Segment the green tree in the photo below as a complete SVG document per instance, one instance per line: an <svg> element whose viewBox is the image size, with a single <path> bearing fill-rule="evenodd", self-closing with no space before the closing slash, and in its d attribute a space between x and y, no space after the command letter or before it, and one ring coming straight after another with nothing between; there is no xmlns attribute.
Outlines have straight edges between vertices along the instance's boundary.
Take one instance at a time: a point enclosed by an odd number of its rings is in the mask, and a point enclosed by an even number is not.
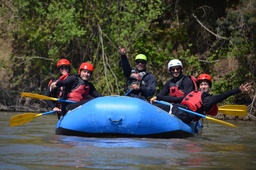
<svg viewBox="0 0 256 170"><path fill-rule="evenodd" d="M161 1L146 0L142 1L135 1L127 0L118 2L94 0L95 1L76 1L72 0L56 1L58 0L50 1L20 0L13 0L13 4L17 9L16 17L19 21L18 27L15 31L15 37L14 48L19 49L13 53L13 60L17 66L12 71L19 74L14 77L14 85L21 85L20 82L26 80L23 89L31 84L31 79L41 79L40 83L34 84L32 86L44 86L51 75L52 77L56 72L55 64L58 59L62 57L68 58L76 69L82 61L92 61L97 68L94 74L94 80L98 80L96 86L102 89L104 94L111 94L115 93L120 94L120 79L123 78L120 73L119 57L118 48L125 45L132 53L135 48L133 44L137 38L149 32L149 28L152 20L156 19L161 13ZM20 42L23 42L22 47Z"/></svg>
<svg viewBox="0 0 256 170"><path fill-rule="evenodd" d="M129 60L133 65L135 54L142 53L147 55L149 59L148 69L156 76L158 91L169 78L167 67L168 61L174 58L181 59L185 68L185 73L196 76L203 72L210 73L214 79L213 89L215 93L226 91L237 86L246 81L255 82L255 2L250 0L240 1L217 0L213 1L195 0L188 1L174 0L123 0L119 1L85 0L78 1L72 0L51 0L45 1L39 0L12 0L11 2L3 4L0 13L3 18L8 12L12 14L9 21L1 22L1 36L8 30L9 35L13 35L13 47L10 71L12 71L11 86L18 91L42 92L47 85L48 79L57 75L56 62L63 57L69 59L73 66L72 73L75 73L80 64L85 61L91 61L95 67L92 81L101 92L106 95L115 94L123 94L122 90L125 82L120 64L119 47L127 47ZM11 22L11 31L6 29ZM230 102L239 99L235 97Z"/></svg>

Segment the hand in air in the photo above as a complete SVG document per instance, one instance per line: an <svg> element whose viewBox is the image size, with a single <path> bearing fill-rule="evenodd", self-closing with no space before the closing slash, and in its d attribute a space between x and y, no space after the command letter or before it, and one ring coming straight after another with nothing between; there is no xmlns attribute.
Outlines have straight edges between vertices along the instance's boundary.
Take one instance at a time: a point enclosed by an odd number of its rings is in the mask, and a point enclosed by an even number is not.
<svg viewBox="0 0 256 170"><path fill-rule="evenodd" d="M120 51L121 55L125 55L126 53L126 48L120 48Z"/></svg>
<svg viewBox="0 0 256 170"><path fill-rule="evenodd" d="M247 92L251 89L251 85L248 83L244 84L242 84L239 88L241 92Z"/></svg>

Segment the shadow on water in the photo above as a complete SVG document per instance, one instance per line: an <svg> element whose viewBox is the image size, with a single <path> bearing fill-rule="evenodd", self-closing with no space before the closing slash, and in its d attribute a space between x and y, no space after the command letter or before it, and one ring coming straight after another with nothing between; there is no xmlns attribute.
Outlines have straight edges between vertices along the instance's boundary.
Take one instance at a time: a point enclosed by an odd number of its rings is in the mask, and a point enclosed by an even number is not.
<svg viewBox="0 0 256 170"><path fill-rule="evenodd" d="M179 169L250 169L254 168L256 164L254 156L256 133L255 122L231 122L239 126L236 129L209 122L204 124L204 131L202 137L194 137L182 139L161 139L139 138L89 138L70 136L59 136L54 134L56 121L57 121L56 115L52 115L42 116L24 125L13 127L8 126L10 117L19 113L12 113L0 112L0 123L1 127L0 134L0 163L1 169L85 169Z"/></svg>

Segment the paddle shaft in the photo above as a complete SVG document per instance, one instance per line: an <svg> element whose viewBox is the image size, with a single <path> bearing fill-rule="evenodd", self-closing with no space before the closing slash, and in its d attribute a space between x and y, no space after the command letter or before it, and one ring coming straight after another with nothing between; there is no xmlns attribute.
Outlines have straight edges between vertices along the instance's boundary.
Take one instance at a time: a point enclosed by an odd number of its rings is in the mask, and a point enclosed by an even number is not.
<svg viewBox="0 0 256 170"><path fill-rule="evenodd" d="M125 96L129 95L132 91L134 89L131 89L127 92L126 92L124 96Z"/></svg>
<svg viewBox="0 0 256 170"><path fill-rule="evenodd" d="M192 114L199 116L199 117L208 119L222 124L227 125L231 127L237 128L236 127L236 126L230 123L223 121L210 117L206 116L190 110L185 109L181 107L178 107L179 109Z"/></svg>
<svg viewBox="0 0 256 170"><path fill-rule="evenodd" d="M55 112L56 111L52 110L47 112L41 113L43 116L46 115L51 114Z"/></svg>
<svg viewBox="0 0 256 170"><path fill-rule="evenodd" d="M48 100L62 102L72 103L76 103L76 101L62 99L50 97L48 96L38 94L23 92L21 94L22 97L36 98L34 99Z"/></svg>
<svg viewBox="0 0 256 170"><path fill-rule="evenodd" d="M181 107L178 107L179 109L193 114L203 118L206 118L206 116L192 111L190 110L185 109ZM156 102L162 104L171 106L172 104L169 103L164 101L160 101L156 100Z"/></svg>
<svg viewBox="0 0 256 170"><path fill-rule="evenodd" d="M218 111L222 112L224 114L238 116L245 116L247 113L247 106L243 105L222 105L224 106L220 106L218 109ZM169 103L168 102L156 100L155 102L160 104L169 105L173 105Z"/></svg>
<svg viewBox="0 0 256 170"><path fill-rule="evenodd" d="M216 122L219 123L230 126L231 127L232 127L236 128L236 126L230 123L223 121L210 117L204 115L190 110L184 109L186 108L178 107L178 109L182 110L189 113L199 116L199 117L208 119ZM169 103L168 102L156 100L155 102L157 102L157 103L171 106L173 105Z"/></svg>

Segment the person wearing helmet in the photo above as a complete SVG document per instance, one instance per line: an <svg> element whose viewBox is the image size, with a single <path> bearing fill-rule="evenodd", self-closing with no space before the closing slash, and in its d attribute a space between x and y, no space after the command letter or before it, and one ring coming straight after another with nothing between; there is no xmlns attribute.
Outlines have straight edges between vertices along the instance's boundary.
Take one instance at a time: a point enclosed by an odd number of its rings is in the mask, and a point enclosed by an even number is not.
<svg viewBox="0 0 256 170"><path fill-rule="evenodd" d="M78 70L78 74L76 75L71 75L64 80L60 80L51 84L51 88L54 89L58 87L65 87L65 91L63 97L63 99L72 100L77 102L74 104L67 105L66 103L62 103L62 115L64 116L68 110L71 110L81 105L94 98L103 96L96 90L96 89L93 84L89 82L92 76L94 70L94 66L90 63L89 62L85 62L80 65L80 66Z"/></svg>
<svg viewBox="0 0 256 170"><path fill-rule="evenodd" d="M61 98L61 97L63 93L61 92L65 89L63 87L57 88L56 88L53 90L50 89L50 85L54 82L58 80L63 80L67 78L69 76L70 72L71 65L69 61L70 60L65 59L61 59L57 62L56 66L59 71L59 78L55 79L51 79L48 84L48 87L44 94L44 95L56 98ZM59 112L61 111L61 104L57 102L49 101L47 99L46 103L47 103L49 107L51 107L54 111Z"/></svg>
<svg viewBox="0 0 256 170"><path fill-rule="evenodd" d="M121 57L121 63L123 72L127 80L126 83L127 87L126 85L125 91L128 93L124 94L131 97L136 97L144 100L148 100L149 97L154 95L154 94L156 90L156 81L154 75L148 71L147 70L147 59L146 55L142 54L140 54L136 55L135 59L136 67L135 69L132 69L126 55L126 51L125 47L120 49Z"/></svg>
<svg viewBox="0 0 256 170"><path fill-rule="evenodd" d="M218 112L218 108L217 104L223 101L229 97L233 95L237 94L241 92L248 92L252 86L247 83L240 85L240 87L233 90L216 95L212 95L210 94L210 90L212 86L212 80L211 75L203 73L205 74L200 74L197 79L199 90L195 90L191 92L182 100L181 104L174 104L172 108L172 114L173 114L179 118L185 123L189 123L193 121L197 121L200 119L199 117L181 110L177 107L180 107L187 108L195 112L206 115L216 116Z"/></svg>
<svg viewBox="0 0 256 170"><path fill-rule="evenodd" d="M172 77L171 79L167 81L162 90L155 96L150 99L150 103L151 103L163 109L168 112L172 109L168 106L163 105L155 103L154 104L155 100L160 100L168 102L173 104L176 103L180 103L186 95L197 88L196 79L192 76L185 76L183 73L183 66L181 61L177 59L174 59L170 60L167 66L167 68L169 72Z"/></svg>

